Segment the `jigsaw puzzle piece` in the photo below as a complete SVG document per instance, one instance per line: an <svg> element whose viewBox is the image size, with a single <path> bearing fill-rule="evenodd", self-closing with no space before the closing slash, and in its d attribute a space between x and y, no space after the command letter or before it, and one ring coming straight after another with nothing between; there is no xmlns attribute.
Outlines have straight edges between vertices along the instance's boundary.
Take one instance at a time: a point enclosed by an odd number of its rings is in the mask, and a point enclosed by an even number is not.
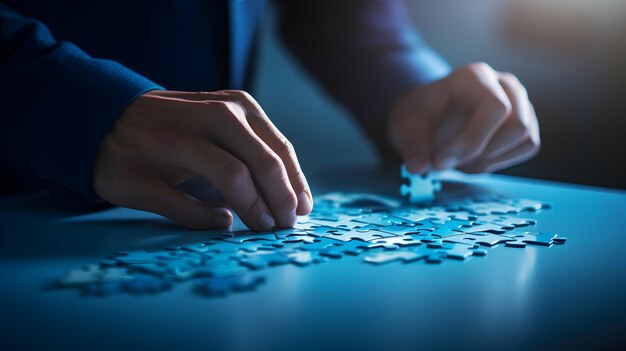
<svg viewBox="0 0 626 351"><path fill-rule="evenodd" d="M464 260L474 255L478 245L469 244L465 243L457 243L444 242L440 243L435 243L427 244L427 247L436 249L439 253L443 254L445 258L448 258L460 260ZM481 256L480 252L477 256Z"/></svg>
<svg viewBox="0 0 626 351"><path fill-rule="evenodd" d="M332 239L346 242L354 239L357 240L370 241L375 239L379 239L392 236L394 235L387 233L372 229L368 230L361 230L358 229L354 230L336 232L333 232L325 237Z"/></svg>
<svg viewBox="0 0 626 351"><path fill-rule="evenodd" d="M293 264L300 266L307 266L307 265L319 263L327 261L327 258L320 256L318 252L314 251L295 251L285 254L290 260Z"/></svg>
<svg viewBox="0 0 626 351"><path fill-rule="evenodd" d="M316 241L316 237L308 235L304 235L290 236L286 238L282 241L283 244L296 243L301 242L310 244L315 242Z"/></svg>
<svg viewBox="0 0 626 351"><path fill-rule="evenodd" d="M412 251L383 251L366 255L363 259L366 262L379 265L393 262L400 261L406 263L415 261L423 258L427 256L426 254Z"/></svg>
<svg viewBox="0 0 626 351"><path fill-rule="evenodd" d="M267 268L271 266L275 266L287 264L291 262L290 258L281 252L271 252L267 253L248 254L244 258L240 259L241 264L251 269L256 270Z"/></svg>
<svg viewBox="0 0 626 351"><path fill-rule="evenodd" d="M318 226L313 229L305 231L310 235L317 237L323 237L336 232L349 230L346 228L338 228L327 226Z"/></svg>
<svg viewBox="0 0 626 351"><path fill-rule="evenodd" d="M383 232L391 234L397 236L401 236L411 234L417 234L426 229L422 229L422 226L417 226L397 225L391 225L393 226L381 227L376 230ZM434 229L434 227L431 228Z"/></svg>
<svg viewBox="0 0 626 351"><path fill-rule="evenodd" d="M327 247L319 251L320 255L329 257L338 258L342 256L342 254L357 255L362 252L366 251L369 248L370 244L369 242L359 239L354 239L349 241L338 241L338 243ZM332 240L336 240L331 238L330 238Z"/></svg>
<svg viewBox="0 0 626 351"><path fill-rule="evenodd" d="M401 177L408 180L409 184L402 184L400 188L400 194L405 197L408 197L409 201L413 203L426 202L434 201L435 196L435 192L440 190L440 182L432 178L431 175L424 176L409 173L404 165L401 166Z"/></svg>
<svg viewBox="0 0 626 351"><path fill-rule="evenodd" d="M462 231L467 233L486 232L497 234L502 234L507 231L502 226L498 224L479 222L471 222L462 226ZM512 227L508 229L513 229Z"/></svg>
<svg viewBox="0 0 626 351"><path fill-rule="evenodd" d="M157 277L152 276L148 275L137 275L133 280L123 283L121 287L124 292L135 295L153 294L168 290L172 288L173 284L171 281Z"/></svg>
<svg viewBox="0 0 626 351"><path fill-rule="evenodd" d="M215 244L215 241L208 241L206 242L201 242L189 244L180 247L179 249L185 251L191 252L202 255L210 251L212 247L213 244Z"/></svg>
<svg viewBox="0 0 626 351"><path fill-rule="evenodd" d="M450 236L453 236L463 234L467 228L465 226L471 222L466 221L452 220L448 220L440 224L435 224L435 229L429 232L430 235L437 236L443 238Z"/></svg>
<svg viewBox="0 0 626 351"><path fill-rule="evenodd" d="M535 212L544 209L548 209L552 208L552 204L535 200L529 199L525 199L501 199L500 202L509 205L515 209L516 213L523 212Z"/></svg>
<svg viewBox="0 0 626 351"><path fill-rule="evenodd" d="M285 229L276 229L275 228L274 233L277 239L282 239L286 238L290 236L294 236L307 235L307 231L305 230L294 228L287 228Z"/></svg>
<svg viewBox="0 0 626 351"><path fill-rule="evenodd" d="M232 259L227 261L222 260L210 261L205 262L204 265L194 270L193 274L193 278L206 276L216 278L223 278L237 276L247 273L248 269L240 265L238 261Z"/></svg>
<svg viewBox="0 0 626 351"><path fill-rule="evenodd" d="M382 247L388 250L398 249L399 247L412 246L416 246L421 244L421 240L415 239L414 237L406 235L408 236L403 236L389 237L387 238L374 240L370 242L369 248L373 248Z"/></svg>
<svg viewBox="0 0 626 351"><path fill-rule="evenodd" d="M278 241L278 238L274 232L262 232L244 231L236 232L234 236L226 239L221 239L221 241L224 241L241 244L241 243L249 241L268 241L273 242Z"/></svg>
<svg viewBox="0 0 626 351"><path fill-rule="evenodd" d="M61 286L66 287L86 285L86 284L102 282L119 282L128 281L134 279L133 277L129 275L126 268L113 267L107 268L103 268L96 264L91 264L79 269L70 270L66 275L57 282Z"/></svg>
<svg viewBox="0 0 626 351"><path fill-rule="evenodd" d="M281 245L280 241L265 241L261 240L257 241L245 241L241 243L226 241L218 240L211 246L210 255L212 252L228 254L226 253L235 254L239 253L243 251L248 252L255 252L261 250L271 249L277 246Z"/></svg>
<svg viewBox="0 0 626 351"><path fill-rule="evenodd" d="M363 223L356 222L352 219L358 218L358 216L353 216L349 217L343 216L338 220L334 221L329 221L317 219L312 219L308 221L314 226L326 226L336 228L340 228L351 229L360 228L366 225Z"/></svg>
<svg viewBox="0 0 626 351"><path fill-rule="evenodd" d="M212 278L201 280L195 285L194 290L197 293L206 296L224 296L231 292L251 291L265 282L265 278L260 276L246 275L222 278Z"/></svg>
<svg viewBox="0 0 626 351"><path fill-rule="evenodd" d="M419 241L423 243L428 243L441 241L441 237L430 234L430 232L424 231L426 232L422 232L414 234L411 234L405 235Z"/></svg>
<svg viewBox="0 0 626 351"><path fill-rule="evenodd" d="M441 210L425 209L418 209L412 208L410 209L404 208L391 212L391 215L410 224L417 225L421 225L426 227L434 223L442 223L451 219L455 216L455 213Z"/></svg>
<svg viewBox="0 0 626 351"><path fill-rule="evenodd" d="M536 220L532 219L516 217L504 215L480 215L476 220L480 222L491 223L499 225L503 228L509 229L513 229L519 227L527 226L536 224Z"/></svg>
<svg viewBox="0 0 626 351"><path fill-rule="evenodd" d="M447 237L442 240L445 242L457 243L466 244L479 244L485 246L494 246L498 244L503 244L509 241L516 241L516 240L506 236L496 234L488 233L465 233L460 235Z"/></svg>
<svg viewBox="0 0 626 351"><path fill-rule="evenodd" d="M130 265L137 264L150 263L160 259L163 259L168 253L164 251L149 251L143 250L141 251L119 252L112 258L117 262L124 265Z"/></svg>
<svg viewBox="0 0 626 351"><path fill-rule="evenodd" d="M405 224L406 222L401 220L398 218L389 216L387 213L373 213L367 214L353 219L353 221L368 224L384 227Z"/></svg>
<svg viewBox="0 0 626 351"><path fill-rule="evenodd" d="M567 239L562 237L559 239L558 234L545 232L536 233L528 232L511 232L504 235L513 239L517 242L534 245L549 246L556 242L560 243L564 243ZM518 244L520 246L522 245Z"/></svg>

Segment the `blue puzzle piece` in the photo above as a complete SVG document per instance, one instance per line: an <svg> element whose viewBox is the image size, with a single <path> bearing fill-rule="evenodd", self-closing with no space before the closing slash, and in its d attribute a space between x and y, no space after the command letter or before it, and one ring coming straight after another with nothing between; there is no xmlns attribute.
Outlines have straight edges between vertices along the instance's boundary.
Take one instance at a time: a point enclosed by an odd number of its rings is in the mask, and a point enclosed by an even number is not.
<svg viewBox="0 0 626 351"><path fill-rule="evenodd" d="M278 240L278 238L274 232L262 232L244 231L235 233L234 237L222 239L220 240L224 241L241 244L241 243L249 241L269 241L273 242Z"/></svg>
<svg viewBox="0 0 626 351"><path fill-rule="evenodd" d="M501 235L494 234L488 233L466 233L460 235L454 236L450 236L443 239L446 242L468 244L479 244L485 246L493 246L499 244L503 244L509 241L515 241L515 239Z"/></svg>
<svg viewBox="0 0 626 351"><path fill-rule="evenodd" d="M364 215L357 218L353 219L353 221L362 223L375 225L385 227L403 224L406 223L398 218L392 217L385 213L373 213L371 214Z"/></svg>
<svg viewBox="0 0 626 351"><path fill-rule="evenodd" d="M168 290L172 288L173 284L171 281L157 277L146 275L137 275L132 281L126 282L122 284L122 290L130 294L140 295L147 294L153 294Z"/></svg>
<svg viewBox="0 0 626 351"><path fill-rule="evenodd" d="M388 250L398 249L399 247L410 246L416 246L421 244L421 240L415 238L415 237L406 235L408 236L400 236L384 238L371 241L369 248L383 247Z"/></svg>
<svg viewBox="0 0 626 351"><path fill-rule="evenodd" d="M195 285L194 290L197 293L206 296L224 296L231 292L244 291L250 291L254 289L265 282L265 278L260 276L244 275L234 277L206 279L200 281Z"/></svg>
<svg viewBox="0 0 626 351"><path fill-rule="evenodd" d="M515 217L506 215L481 215L483 216L478 216L477 220L481 222L491 223L501 225L502 228L513 229L513 228L527 226L536 224L536 220L532 219Z"/></svg>
<svg viewBox="0 0 626 351"><path fill-rule="evenodd" d="M527 244L546 246L550 246L554 243L554 239L558 238L558 235L554 233L540 232L542 233L520 232L512 232L504 235L513 239L517 242L521 242ZM559 243L564 242L565 237L557 240ZM522 244L517 244L520 246Z"/></svg>
<svg viewBox="0 0 626 351"><path fill-rule="evenodd" d="M327 258L320 256L318 252L314 251L294 251L286 254L286 255L294 265L295 264L301 266L307 266L307 265L319 263L327 261Z"/></svg>
<svg viewBox="0 0 626 351"><path fill-rule="evenodd" d="M338 241L338 243L319 251L320 255L332 257L336 257L341 256L341 254L357 255L362 252L368 249L370 245L370 243L366 241L355 239L348 241Z"/></svg>
<svg viewBox="0 0 626 351"><path fill-rule="evenodd" d="M379 265L393 262L400 261L406 263L415 261L426 257L427 254L410 251L381 251L383 252L372 253L364 256L363 260L366 262Z"/></svg>
<svg viewBox="0 0 626 351"><path fill-rule="evenodd" d="M441 183L433 178L432 175L422 176L418 174L412 174L407 171L405 166L402 164L401 171L401 177L408 179L409 184L402 184L400 188L400 194L408 198L411 203L428 202L433 201L435 197L435 192L441 190Z"/></svg>
<svg viewBox="0 0 626 351"><path fill-rule="evenodd" d="M368 230L364 231L356 229L354 230L335 232L325 236L332 239L346 242L354 239L358 240L369 241L382 238L393 236L392 234L387 233L375 230Z"/></svg>
<svg viewBox="0 0 626 351"><path fill-rule="evenodd" d="M248 255L240 260L241 264L254 270L257 270L273 266L281 265L290 263L291 261L289 257L282 253L275 253L264 253L258 254Z"/></svg>

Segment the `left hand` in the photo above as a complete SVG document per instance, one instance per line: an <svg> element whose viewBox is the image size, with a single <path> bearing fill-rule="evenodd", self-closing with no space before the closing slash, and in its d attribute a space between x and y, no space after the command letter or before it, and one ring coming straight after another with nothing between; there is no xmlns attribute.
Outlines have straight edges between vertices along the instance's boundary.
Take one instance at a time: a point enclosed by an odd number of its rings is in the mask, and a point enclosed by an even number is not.
<svg viewBox="0 0 626 351"><path fill-rule="evenodd" d="M525 161L531 158L538 152L540 145L539 127L535 112L524 87L513 74L495 71L485 63L475 63L461 67L442 79L418 88L405 95L393 106L388 122L388 130L391 143L402 156L408 170L412 173L424 173L430 170L458 169L467 173L493 172Z"/></svg>

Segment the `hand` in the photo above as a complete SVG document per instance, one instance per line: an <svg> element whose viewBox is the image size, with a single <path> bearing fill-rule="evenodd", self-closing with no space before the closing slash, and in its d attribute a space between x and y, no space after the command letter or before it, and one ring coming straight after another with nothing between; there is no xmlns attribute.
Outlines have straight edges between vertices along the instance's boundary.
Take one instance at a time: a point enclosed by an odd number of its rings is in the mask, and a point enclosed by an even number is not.
<svg viewBox="0 0 626 351"><path fill-rule="evenodd" d="M312 195L291 143L278 131L256 101L244 91L194 92L152 91L139 97L122 112L102 142L94 165L93 188L96 194L105 200L117 205L158 213L182 225L197 229L222 228L231 226L233 214L222 204L205 203L175 188L178 184L200 175L216 186L229 206L237 213L249 228L262 231L271 230L274 226L291 227L296 223L296 215L306 215L312 210Z"/></svg>
<svg viewBox="0 0 626 351"><path fill-rule="evenodd" d="M535 112L524 87L515 76L509 73L497 72L485 63L475 63L457 69L447 77L414 90L402 97L394 106L388 121L388 130L391 143L402 156L408 170L412 173L424 173L430 170L458 169L467 173L491 172L506 168L530 159L538 152L540 145L539 127Z"/></svg>

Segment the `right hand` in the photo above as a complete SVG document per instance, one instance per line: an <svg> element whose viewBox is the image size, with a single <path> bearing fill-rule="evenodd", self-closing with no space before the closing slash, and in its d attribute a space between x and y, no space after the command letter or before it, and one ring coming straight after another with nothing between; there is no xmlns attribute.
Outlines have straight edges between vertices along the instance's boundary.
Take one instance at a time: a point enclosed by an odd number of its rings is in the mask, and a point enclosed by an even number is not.
<svg viewBox="0 0 626 351"><path fill-rule="evenodd" d="M296 215L306 215L312 210L312 195L291 143L277 129L256 101L244 91L193 92L152 91L139 97L123 111L101 143L94 166L93 179L93 191L103 199L116 205L158 213L182 225L196 229L226 228L232 224L232 213L221 204L212 204L201 201L175 188L180 183L200 175L217 187L227 203L240 217L249 228L259 231L271 230L274 226L290 227L296 224Z"/></svg>

